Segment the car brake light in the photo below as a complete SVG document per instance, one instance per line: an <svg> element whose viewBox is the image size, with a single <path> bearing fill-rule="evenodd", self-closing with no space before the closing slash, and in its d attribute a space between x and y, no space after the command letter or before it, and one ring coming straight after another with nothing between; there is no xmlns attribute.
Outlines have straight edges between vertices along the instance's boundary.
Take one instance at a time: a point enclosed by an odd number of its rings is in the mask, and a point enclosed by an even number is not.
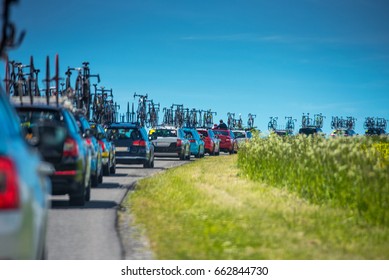
<svg viewBox="0 0 389 280"><path fill-rule="evenodd" d="M100 140L98 141L103 151L105 151L106 147L105 149L105 145L103 141Z"/></svg>
<svg viewBox="0 0 389 280"><path fill-rule="evenodd" d="M8 158L4 157L0 157L0 209L15 209L19 208L19 185L17 180L18 176L14 163Z"/></svg>
<svg viewBox="0 0 389 280"><path fill-rule="evenodd" d="M137 146L144 147L146 146L146 142L143 140L137 140L133 141L133 146Z"/></svg>
<svg viewBox="0 0 389 280"><path fill-rule="evenodd" d="M90 138L86 138L85 140L86 142L89 146L92 145L92 140Z"/></svg>
<svg viewBox="0 0 389 280"><path fill-rule="evenodd" d="M71 138L67 138L65 141L64 145L63 154L64 157L77 157L79 154L78 146L76 141L75 140Z"/></svg>
<svg viewBox="0 0 389 280"><path fill-rule="evenodd" d="M181 139L177 139L177 144L176 145L177 147L181 147L182 143L182 140Z"/></svg>

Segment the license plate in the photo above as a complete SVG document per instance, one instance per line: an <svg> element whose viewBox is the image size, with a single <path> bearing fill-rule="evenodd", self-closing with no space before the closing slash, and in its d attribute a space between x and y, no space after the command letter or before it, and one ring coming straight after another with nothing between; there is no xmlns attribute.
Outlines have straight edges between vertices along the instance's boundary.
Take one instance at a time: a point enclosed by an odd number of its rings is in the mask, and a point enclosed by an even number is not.
<svg viewBox="0 0 389 280"><path fill-rule="evenodd" d="M116 147L116 151L121 152L127 152L128 151L128 147Z"/></svg>

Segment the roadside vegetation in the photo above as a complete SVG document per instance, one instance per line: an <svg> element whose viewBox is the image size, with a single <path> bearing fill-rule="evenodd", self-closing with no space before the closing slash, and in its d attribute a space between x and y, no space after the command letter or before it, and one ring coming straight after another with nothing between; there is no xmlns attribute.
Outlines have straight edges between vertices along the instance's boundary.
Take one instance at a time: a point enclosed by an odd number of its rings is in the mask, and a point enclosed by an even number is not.
<svg viewBox="0 0 389 280"><path fill-rule="evenodd" d="M370 218L371 212L365 207L358 211L358 203L353 201L356 206L348 206L341 202L334 202L335 198L328 199L323 195L302 195L307 191L299 192L299 187L291 187L284 177L299 172L287 164L271 163L266 168L256 160L251 159L248 154L267 157L265 148L259 149L262 139L257 138L251 145L244 148L236 155L230 156L210 157L173 169L138 182L135 191L128 196L124 206L132 213L135 225L142 230L149 240L151 249L157 259L246 259L389 259L389 229L387 225L387 215L377 209L379 218ZM388 200L388 181L383 181L386 175L380 174L381 185L374 183L374 196L382 196L380 203ZM377 168L383 172L388 169L384 156L378 163L368 168L368 172L373 172ZM261 175L267 168L282 168L279 174ZM371 186L372 174L367 179L357 178L366 182L364 191ZM305 180L313 186L322 180L315 177ZM272 139L272 145L290 140ZM307 145L315 140L295 140ZM370 144L366 143L360 149L370 150ZM278 152L279 162L286 161ZM306 166L312 167L313 162L310 158ZM244 162L252 160L256 169L249 164ZM347 171L358 172L354 169L346 167ZM276 180L277 175L283 177L281 181ZM379 205L387 210L388 204ZM349 199L354 195L344 194ZM365 204L370 205L370 197ZM325 169L322 165L318 172ZM333 193L336 186L331 186ZM347 162L352 163L354 157ZM355 187L354 181L349 183ZM348 185L342 182L342 187Z"/></svg>
<svg viewBox="0 0 389 280"><path fill-rule="evenodd" d="M307 137L303 136L291 137L280 137L273 135L267 138L255 137L251 143L241 148L239 155L238 166L248 178L277 187L282 187L297 194L308 201L320 205L325 203L333 207L337 207L349 210L354 219L363 219L369 223L389 227L389 137L343 137L327 139L320 137Z"/></svg>

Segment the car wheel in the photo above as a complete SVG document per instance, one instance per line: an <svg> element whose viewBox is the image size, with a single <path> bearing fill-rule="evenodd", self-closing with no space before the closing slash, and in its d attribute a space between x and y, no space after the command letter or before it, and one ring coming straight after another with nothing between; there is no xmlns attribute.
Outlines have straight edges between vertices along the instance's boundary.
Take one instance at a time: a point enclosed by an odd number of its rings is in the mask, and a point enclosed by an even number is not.
<svg viewBox="0 0 389 280"><path fill-rule="evenodd" d="M107 165L103 165L103 175L105 176L109 176L110 174L110 165L108 161Z"/></svg>
<svg viewBox="0 0 389 280"><path fill-rule="evenodd" d="M70 194L70 198L69 203L71 206L84 206L85 204L85 185L82 183L79 188L78 192L76 193Z"/></svg>
<svg viewBox="0 0 389 280"><path fill-rule="evenodd" d="M114 164L110 167L110 174L115 174L116 172L116 163L112 163Z"/></svg>
<svg viewBox="0 0 389 280"><path fill-rule="evenodd" d="M103 168L101 168L100 171L98 178L98 182L100 185L103 181Z"/></svg>
<svg viewBox="0 0 389 280"><path fill-rule="evenodd" d="M200 152L200 148L199 148L195 156L195 158L200 158L201 157Z"/></svg>
<svg viewBox="0 0 389 280"><path fill-rule="evenodd" d="M91 178L91 187L94 188L98 186L98 179L99 181L98 176L98 174L94 175L92 175Z"/></svg>
<svg viewBox="0 0 389 280"><path fill-rule="evenodd" d="M85 200L86 201L90 201L91 191L91 179L89 179L88 184L86 187Z"/></svg>

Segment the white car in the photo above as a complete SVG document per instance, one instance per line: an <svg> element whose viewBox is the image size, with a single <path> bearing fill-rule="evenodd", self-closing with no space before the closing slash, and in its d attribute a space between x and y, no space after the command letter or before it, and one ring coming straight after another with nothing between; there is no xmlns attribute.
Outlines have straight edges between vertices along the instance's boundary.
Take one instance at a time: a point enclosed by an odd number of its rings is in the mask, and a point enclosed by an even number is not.
<svg viewBox="0 0 389 280"><path fill-rule="evenodd" d="M232 132L234 133L235 139L236 137L238 144L238 148L240 144L250 141L251 137L252 139L252 135L251 131L241 130L232 130Z"/></svg>
<svg viewBox="0 0 389 280"><path fill-rule="evenodd" d="M21 131L19 120L15 112L4 93L0 90L0 125L1 129L0 138L0 259L45 259L46 230L48 215L48 210L50 206L49 198L49 194L51 190L51 184L48 176L53 171L53 167L49 164L42 162L38 152L31 145L27 143Z"/></svg>

